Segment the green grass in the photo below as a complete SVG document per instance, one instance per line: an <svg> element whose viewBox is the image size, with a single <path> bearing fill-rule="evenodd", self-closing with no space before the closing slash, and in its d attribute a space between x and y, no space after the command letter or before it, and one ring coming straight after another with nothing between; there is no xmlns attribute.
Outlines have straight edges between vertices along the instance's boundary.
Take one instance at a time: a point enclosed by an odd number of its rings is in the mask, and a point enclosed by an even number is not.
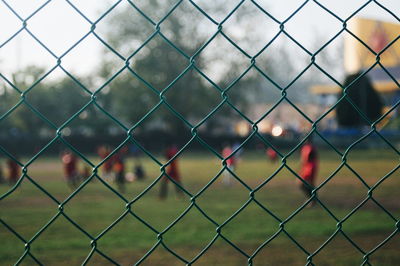
<svg viewBox="0 0 400 266"><path fill-rule="evenodd" d="M318 193L318 197L331 214L321 206L306 208L284 223L284 230L258 252L254 259L254 265L305 265L308 253L313 254L337 229L337 223L331 215L343 220L367 195L367 189L353 172L344 166ZM45 265L80 265L91 250L90 239L61 215L41 234L36 234L51 218L58 214L58 205L25 178L19 188L0 202L0 218L27 240L36 236L29 251ZM279 222L259 206L252 202L230 222L224 223L249 200L249 190L237 182L231 187L224 187L218 179L196 199L196 204L212 219L221 226L221 234L248 255L252 255L265 241L281 229ZM132 211L156 230L162 232L189 207L189 213L162 235L163 243L186 260L191 261L216 235L216 225L208 220L191 202L189 196L179 200L169 183L169 197L165 202L157 198L159 188L158 184L132 206ZM64 206L64 213L90 235L96 237L125 212L125 202L98 181L89 183ZM128 265L137 261L158 242L157 235L132 215L128 214L97 241L97 248L120 264ZM395 221L371 200L343 222L342 229L364 253L371 251L396 230ZM255 199L283 222L305 202L305 197L297 187L294 176L284 168L269 182L255 193ZM373 151L353 151L347 161L350 166L371 187L398 165L398 155L386 150ZM205 154L184 154L179 162L185 188L194 196L222 169L220 162ZM71 192L64 181L59 160L55 158L40 158L28 168L28 175L62 203ZM360 265L364 255L346 239L340 232L320 251L312 258L316 265ZM280 166L279 162L273 163L268 161L262 152L244 153L236 172L252 190L269 177ZM196 261L195 265L247 265L247 259L220 236L211 247ZM373 197L398 220L400 215L398 191L400 183L399 174L395 172L373 191ZM0 225L0 265L14 264L24 252L24 243L12 234L6 227ZM396 265L400 260L400 236L398 232L392 239L369 257L372 265ZM145 181L129 183L124 197L131 201L160 174L159 166L146 159L144 163L148 176ZM322 152L318 182L322 182L334 172L341 162L341 158L332 153ZM144 263L146 265L183 265L160 244ZM96 252L91 261L95 265L110 264ZM298 157L288 158L288 164L293 170L298 171ZM21 264L30 266L33 262L28 256ZM0 189L1 196L11 188L3 185ZM128 168L133 167L130 159Z"/></svg>

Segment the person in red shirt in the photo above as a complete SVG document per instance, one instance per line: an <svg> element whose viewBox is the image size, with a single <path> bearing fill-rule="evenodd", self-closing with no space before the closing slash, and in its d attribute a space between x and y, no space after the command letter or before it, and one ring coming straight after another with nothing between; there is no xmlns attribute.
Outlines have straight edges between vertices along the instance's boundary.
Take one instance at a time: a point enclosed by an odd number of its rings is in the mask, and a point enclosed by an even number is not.
<svg viewBox="0 0 400 266"><path fill-rule="evenodd" d="M70 151L65 151L62 155L62 164L63 162L64 173L66 180L68 184L71 188L76 188L78 184L78 177L79 175L77 167L77 157Z"/></svg>
<svg viewBox="0 0 400 266"><path fill-rule="evenodd" d="M8 172L8 180L10 185L14 185L18 180L21 175L21 169L17 162L14 160L10 158L7 160Z"/></svg>
<svg viewBox="0 0 400 266"><path fill-rule="evenodd" d="M307 197L312 197L312 190L314 189L316 176L317 176L318 164L318 156L316 148L313 144L312 140L310 135L302 147L300 151L300 157L301 163L300 176L307 184L299 180L300 189L304 192ZM314 199L311 204L313 205L316 203Z"/></svg>
<svg viewBox="0 0 400 266"><path fill-rule="evenodd" d="M177 183L177 184L182 185L181 180L181 178L178 167L178 162L176 157L167 167L166 170L166 174ZM160 199L166 199L168 190L167 186L169 179L166 175L161 180L161 186L160 193L159 195ZM166 156L167 161L171 160L178 152L178 148L174 144L167 148L165 156ZM183 194L182 190L176 185L175 186L177 194L180 198Z"/></svg>
<svg viewBox="0 0 400 266"><path fill-rule="evenodd" d="M275 162L278 158L276 151L270 147L268 147L266 151L266 154L269 159L273 162Z"/></svg>
<svg viewBox="0 0 400 266"><path fill-rule="evenodd" d="M229 144L225 144L223 149L222 151L222 155L225 159L228 158L226 161L226 164L230 171L234 172L235 170L236 164L236 160L235 156L228 157L232 154L233 151L230 145ZM231 186L232 184L232 174L227 170L226 169L224 173L223 184L227 186Z"/></svg>

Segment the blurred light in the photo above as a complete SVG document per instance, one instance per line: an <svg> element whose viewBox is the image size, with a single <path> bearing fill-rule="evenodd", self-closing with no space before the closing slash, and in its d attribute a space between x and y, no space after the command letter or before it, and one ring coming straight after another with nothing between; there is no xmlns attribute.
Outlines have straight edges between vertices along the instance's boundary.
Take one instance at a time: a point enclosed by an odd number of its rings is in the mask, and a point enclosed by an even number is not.
<svg viewBox="0 0 400 266"><path fill-rule="evenodd" d="M248 135L250 130L249 129L249 125L245 122L241 121L243 122L240 122L236 124L236 129L235 127L236 132L238 135L243 137Z"/></svg>
<svg viewBox="0 0 400 266"><path fill-rule="evenodd" d="M84 111L79 115L80 119L82 119L83 120L88 118L88 113L86 110Z"/></svg>
<svg viewBox="0 0 400 266"><path fill-rule="evenodd" d="M273 136L277 137L281 135L282 135L283 131L282 127L280 126L275 126L273 127L271 132Z"/></svg>
<svg viewBox="0 0 400 266"><path fill-rule="evenodd" d="M62 131L64 136L70 136L71 134L72 133L70 128L68 127L64 128Z"/></svg>
<svg viewBox="0 0 400 266"><path fill-rule="evenodd" d="M270 122L266 120L262 120L258 125L258 128L259 132L263 133L267 133L271 131L271 126Z"/></svg>

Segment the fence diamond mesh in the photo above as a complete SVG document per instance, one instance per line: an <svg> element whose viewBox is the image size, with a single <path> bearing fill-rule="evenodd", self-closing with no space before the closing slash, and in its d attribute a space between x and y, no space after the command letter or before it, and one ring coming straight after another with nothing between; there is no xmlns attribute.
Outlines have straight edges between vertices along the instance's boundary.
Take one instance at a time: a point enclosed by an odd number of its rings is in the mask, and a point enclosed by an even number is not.
<svg viewBox="0 0 400 266"><path fill-rule="evenodd" d="M23 171L16 184L0 197L0 202L10 198L16 194L23 183L30 183L42 192L58 206L55 215L30 238L26 238L11 224L0 218L1 225L19 239L24 251L14 264L21 264L29 258L38 264L43 264L32 249L42 234L51 227L54 222L63 217L86 237L90 251L82 264L90 263L92 258L96 254L101 256L111 264L118 264L113 257L104 252L98 242L127 216L131 216L153 233L155 243L136 264L144 263L158 247L162 247L184 264L195 264L213 245L217 240L221 240L235 249L252 265L259 252L279 236L285 235L306 257L305 265L314 265L313 258L329 246L330 242L338 235L343 236L359 253L362 265L371 265L370 258L388 242L398 234L400 229L400 220L374 197L374 191L386 180L392 178L399 165L373 185L367 184L348 161L348 156L355 146L372 135L378 136L396 155L400 155L398 149L377 129L377 125L399 106L398 101L375 121L371 121L365 113L348 96L351 85L359 79L354 80L349 86L345 86L331 74L329 70L319 65L318 57L330 44L345 33L352 36L377 58L375 63L362 72L358 78L365 76L375 67L380 67L395 85L400 88L398 81L380 60L381 55L398 41L399 36L387 44L381 51L377 52L348 28L348 22L370 5L376 5L380 10L389 14L398 22L400 22L394 10L389 9L379 1L366 1L348 17L341 17L319 1L307 0L300 4L296 10L283 20L278 19L255 0L243 0L238 2L223 19L218 20L204 10L199 1L186 0L176 1L159 20L154 20L134 1L117 1L95 20L91 20L76 4L68 0L64 1L70 9L91 25L85 35L60 55L51 50L29 28L30 23L52 0L46 1L29 15L21 15L8 0L2 0L0 4L19 20L20 26L7 40L0 44L0 50L22 33L28 34L53 57L56 63L44 74L25 90L19 87L2 72L0 78L20 96L18 101L0 117L0 123L4 121L22 106L28 108L43 122L55 132L50 141L24 163L1 145L0 148L5 157L16 162ZM312 189L311 197L287 217L281 217L256 198L259 192L283 170L290 172L295 178L309 186L287 162L288 158L300 149L310 135L318 136L342 160L336 170L316 187ZM84 181L64 200L57 199L30 175L30 167L56 142L61 142L87 164L91 166L90 177ZM99 163L94 162L68 141L64 130L88 108L95 108L109 118L122 130L126 133L125 138L110 154ZM140 193L132 199L117 190L102 178L99 169L124 146L133 143L160 168L159 175ZM84 106L61 125L55 124L29 102L28 96L35 93L35 88L56 69L61 70L72 79L81 90L91 98ZM97 98L104 88L120 75L123 71L127 71L158 97L157 103L131 127L127 127L120 119L109 112L99 104ZM97 234L90 233L65 211L66 206L93 180L97 180L108 190L117 196L125 209L116 220ZM191 137L167 163L161 161L135 138L134 134L144 121L160 108L166 108L190 130ZM124 64L102 84L95 89L89 88L63 67L62 63L76 46L92 36ZM141 15L147 26L151 24L152 32L147 39L128 56L123 56L106 40L96 32L96 26L123 3L127 3ZM170 104L166 95L185 75L189 71L194 71L212 84L213 88L220 96L218 104L196 124L186 118ZM155 38L159 38L186 60L186 66L180 74L174 77L171 83L161 89L155 87L132 68L132 63L144 47ZM279 30L274 37L255 54L249 54L224 32L224 27L244 3L251 4L274 22ZM198 142L220 161L221 169L202 189L195 193L188 190L168 174L166 168L194 142ZM327 78L339 87L343 93L334 105L314 119L310 117L289 98L291 86L312 67L315 67ZM156 186L164 176L182 191L189 203L188 207L164 229L159 230L135 211L135 205L142 200L145 195ZM214 33L195 53L189 54L173 42L163 30L163 24L183 3L191 5L195 9L208 21L214 25ZM336 34L315 52L311 52L293 37L286 29L287 23L310 3L316 4L326 15L338 21L343 26ZM255 137L274 150L280 160L280 164L276 171L255 188L247 184L245 180L227 166L227 161ZM249 61L248 67L229 85L222 87L213 82L195 61L216 38L224 38ZM250 125L251 131L241 144L228 157L224 157L201 137L197 130L222 108L229 108ZM251 70L255 70L275 86L281 98L257 120L253 120L235 106L230 97L230 90ZM309 61L302 71L285 86L278 85L258 64L258 57L281 36L285 36L289 39L308 56ZM255 204L273 219L279 227L273 235L267 238L253 253L249 253L229 239L224 233L224 229L251 204ZM284 152L276 147L259 130L259 123L283 103L287 103L299 113L303 119L310 123L311 128L298 144L289 151ZM164 240L164 236L193 209L197 209L214 227L215 234L211 241L192 259L188 259L174 251ZM392 220L392 233L372 249L367 250L358 245L346 231L343 225L367 203L372 201ZM247 190L248 198L229 218L222 222L217 222L197 202L227 170ZM325 118L342 102L348 101L368 126L368 130L342 152L319 131L319 123ZM315 250L309 250L296 240L287 229L287 225L313 201L316 201L323 211L335 221L336 227L333 233ZM355 175L367 190L362 201L343 218L336 216L320 198L318 192L332 180L341 169L347 169Z"/></svg>

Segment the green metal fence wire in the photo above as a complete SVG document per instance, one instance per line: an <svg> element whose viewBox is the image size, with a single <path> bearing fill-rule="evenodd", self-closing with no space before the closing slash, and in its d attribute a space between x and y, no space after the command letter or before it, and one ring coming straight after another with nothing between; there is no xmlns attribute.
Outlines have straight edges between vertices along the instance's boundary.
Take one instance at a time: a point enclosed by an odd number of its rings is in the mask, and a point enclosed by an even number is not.
<svg viewBox="0 0 400 266"><path fill-rule="evenodd" d="M19 107L24 105L57 132L53 139L24 164L0 145L0 150L22 168L22 176L12 188L0 197L0 201L11 197L23 182L30 182L57 204L58 212L30 239L25 239L10 225L0 218L0 223L20 240L25 247L23 254L15 264L19 264L29 257L40 265L41 263L31 251L31 247L39 236L61 216L65 217L70 223L86 236L91 249L83 264L88 264L95 252L113 264L119 264L98 247L97 242L126 216L132 216L153 232L156 243L136 264L144 262L157 247L162 246L179 260L188 265L194 264L213 244L218 239L222 239L247 258L248 264L252 265L254 259L263 248L280 235L286 235L307 257L306 265L314 265L313 258L325 248L337 235L341 235L358 250L363 257L362 265L370 265L370 257L400 231L400 221L373 197L375 190L398 169L400 165L384 176L373 186L368 185L360 175L347 162L348 155L355 146L373 134L378 135L398 156L400 154L396 147L378 131L376 125L388 116L400 103L396 103L376 121L370 121L346 94L351 85L345 87L317 62L317 56L340 35L347 33L356 39L376 57L376 62L362 73L359 78L366 75L371 69L378 66L384 70L394 84L400 88L400 84L380 61L380 56L399 39L399 35L381 51L377 53L347 27L347 22L369 5L374 4L400 22L396 14L377 1L368 0L348 17L343 19L317 0L305 0L297 9L284 20L279 20L266 10L255 0L242 0L220 21L215 20L193 0L178 0L158 22L153 20L131 0L118 0L96 20L92 21L75 5L70 0L64 0L71 8L91 25L90 30L80 39L62 54L58 56L28 29L29 21L53 0L48 0L27 17L23 17L5 0L0 1L20 21L21 27L8 39L0 45L0 50L23 31L28 34L58 62L46 73L27 89L23 91L10 81L4 74L0 73L0 77L20 95L19 101L9 110L0 117L0 123ZM256 194L283 169L287 169L299 180L307 185L287 163L287 158L297 151L311 134L318 135L342 160L336 170L318 186L312 190L312 197L285 219L281 218L257 200ZM29 168L55 141L61 141L83 160L92 167L92 175L62 202L58 200L32 178L29 173ZM126 139L106 158L98 164L94 163L66 140L63 130L90 106L94 106L126 132ZM128 143L134 143L160 167L160 174L148 187L132 200L128 199L113 188L98 175L100 166ZM91 96L91 100L59 127L57 126L27 101L26 95L36 92L34 88L56 69L60 69L73 80L86 93ZM128 128L100 105L97 101L97 95L124 70L128 71L159 97L158 103L132 127ZM97 179L107 188L120 198L125 205L125 211L111 224L98 235L92 235L70 217L64 210L69 201L82 191L92 179ZM192 137L168 163L161 162L134 138L133 133L147 118L162 106L166 107L190 129ZM126 63L95 91L90 90L62 66L63 59L78 45L89 36L93 36L121 60ZM96 25L123 2L128 2L155 29L149 38L128 57L121 56L109 43L96 33ZM196 71L211 84L221 97L220 103L198 123L194 124L185 119L166 99L164 94L190 70ZM155 88L131 68L130 63L143 47L157 36L187 59L187 66L171 83L160 91ZM178 217L162 231L157 230L147 221L139 216L133 209L134 205L160 181L165 175L190 198L190 205ZM166 167L195 141L200 143L221 161L223 168L198 193L192 194L167 174ZM251 3L265 15L274 21L280 31L255 55L250 55L224 33L225 24L245 2ZM312 65L343 90L343 95L331 108L314 120L309 117L288 98L288 90ZM190 4L215 26L215 33L192 55L187 54L175 45L162 31L163 22L184 2ZM252 127L251 133L227 159L223 157L199 136L197 129L224 106L229 106ZM250 64L241 75L225 88L218 86L196 65L196 59L202 52L218 36L222 36L247 58ZM253 138L258 138L276 151L281 160L279 168L262 183L253 189L227 167L227 160L233 156ZM309 3L315 3L329 16L342 23L342 29L314 53L309 51L285 30L286 23ZM222 230L251 203L255 203L279 223L279 229L251 254L246 252L227 238ZM305 119L312 125L311 129L298 145L285 154L272 145L259 131L258 124L283 102L290 104ZM281 94L280 98L269 111L255 121L245 115L230 101L229 90L242 79L252 68L258 71L263 77L271 82ZM259 67L256 59L280 36L285 36L308 55L310 60L307 66L285 87L280 86ZM215 226L216 233L214 237L190 262L172 250L164 241L164 235L192 209L196 209ZM232 215L222 223L215 222L197 203L197 199L217 180L224 171L229 171L235 179L248 190L249 196L246 202ZM343 224L368 202L372 201L393 220L393 232L384 240L371 250L363 250L343 229ZM318 124L342 101L348 101L370 127L368 132L349 146L345 151L341 152L318 131ZM306 249L286 230L286 225L313 200L317 201L324 211L336 221L336 229L324 243L312 253ZM362 201L342 219L334 215L318 197L317 192L325 185L343 168L350 170L367 189L367 193Z"/></svg>

